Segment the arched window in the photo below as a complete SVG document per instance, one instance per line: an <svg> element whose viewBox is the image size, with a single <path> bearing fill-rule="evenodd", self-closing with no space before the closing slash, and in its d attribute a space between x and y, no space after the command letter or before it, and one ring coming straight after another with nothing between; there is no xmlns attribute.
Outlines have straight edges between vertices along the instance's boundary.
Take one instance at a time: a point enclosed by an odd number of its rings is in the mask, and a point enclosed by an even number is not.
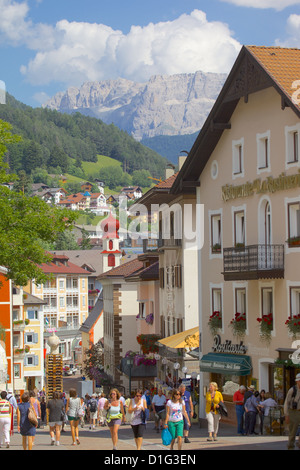
<svg viewBox="0 0 300 470"><path fill-rule="evenodd" d="M114 267L115 265L115 258L114 254L109 254L108 257L108 267Z"/></svg>
<svg viewBox="0 0 300 470"><path fill-rule="evenodd" d="M109 240L109 250L113 250L113 241L111 240Z"/></svg>

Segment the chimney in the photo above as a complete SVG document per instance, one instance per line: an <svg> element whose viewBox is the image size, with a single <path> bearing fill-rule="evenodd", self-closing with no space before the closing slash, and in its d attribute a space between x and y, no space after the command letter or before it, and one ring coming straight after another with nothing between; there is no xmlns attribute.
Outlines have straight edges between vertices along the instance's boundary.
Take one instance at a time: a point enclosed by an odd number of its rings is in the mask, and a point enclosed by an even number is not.
<svg viewBox="0 0 300 470"><path fill-rule="evenodd" d="M165 179L167 179L174 175L175 171L175 166L173 164L169 163L166 168L165 173Z"/></svg>
<svg viewBox="0 0 300 470"><path fill-rule="evenodd" d="M179 171L180 171L187 157L188 156L179 156L178 159L178 165Z"/></svg>

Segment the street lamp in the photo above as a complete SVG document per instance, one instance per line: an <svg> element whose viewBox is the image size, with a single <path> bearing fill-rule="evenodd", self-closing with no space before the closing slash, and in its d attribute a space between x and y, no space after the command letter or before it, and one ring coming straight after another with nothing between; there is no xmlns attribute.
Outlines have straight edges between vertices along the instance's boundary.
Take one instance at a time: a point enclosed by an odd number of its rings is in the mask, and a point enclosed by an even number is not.
<svg viewBox="0 0 300 470"><path fill-rule="evenodd" d="M129 368L129 396L131 399L131 374L133 363L133 358L129 357L126 360L127 365Z"/></svg>

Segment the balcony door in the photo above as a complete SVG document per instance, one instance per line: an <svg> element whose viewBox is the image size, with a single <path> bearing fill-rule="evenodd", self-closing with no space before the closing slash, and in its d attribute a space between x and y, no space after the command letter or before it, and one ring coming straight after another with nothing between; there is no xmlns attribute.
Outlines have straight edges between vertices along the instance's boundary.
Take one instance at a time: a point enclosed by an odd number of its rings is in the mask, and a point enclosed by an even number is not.
<svg viewBox="0 0 300 470"><path fill-rule="evenodd" d="M272 240L272 223L271 208L270 204L268 200L263 200L260 206L259 225L259 245L261 245L258 252L259 256L259 269L268 269L272 268L272 246L271 248Z"/></svg>

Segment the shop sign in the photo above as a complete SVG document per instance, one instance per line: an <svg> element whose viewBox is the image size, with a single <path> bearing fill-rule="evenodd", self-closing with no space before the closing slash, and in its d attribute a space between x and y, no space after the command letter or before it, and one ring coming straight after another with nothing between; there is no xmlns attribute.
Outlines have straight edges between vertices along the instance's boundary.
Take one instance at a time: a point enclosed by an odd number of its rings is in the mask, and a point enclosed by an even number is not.
<svg viewBox="0 0 300 470"><path fill-rule="evenodd" d="M279 177L275 178L271 177L271 176L264 180L258 178L252 182L248 182L244 184L236 186L228 184L222 187L222 198L224 202L231 200L252 196L255 194L259 194L274 193L278 191L284 191L289 189L298 188L300 187L300 169L297 174L291 175L286 175L285 173L281 173Z"/></svg>
<svg viewBox="0 0 300 470"><path fill-rule="evenodd" d="M212 349L213 352L222 353L237 354L241 355L246 354L247 350L247 346L244 345L243 341L240 342L240 344L232 344L232 341L228 340L225 341L225 343L221 343L221 339L220 335L215 335L214 339L214 343Z"/></svg>

